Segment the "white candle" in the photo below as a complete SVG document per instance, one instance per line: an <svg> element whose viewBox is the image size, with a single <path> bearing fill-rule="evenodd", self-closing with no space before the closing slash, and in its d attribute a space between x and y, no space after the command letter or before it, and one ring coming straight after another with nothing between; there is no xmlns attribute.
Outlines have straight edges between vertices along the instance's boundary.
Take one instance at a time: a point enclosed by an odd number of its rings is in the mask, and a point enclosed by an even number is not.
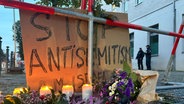
<svg viewBox="0 0 184 104"><path fill-rule="evenodd" d="M51 94L51 91L52 87L48 86L42 86L40 90L40 95L44 95Z"/></svg>
<svg viewBox="0 0 184 104"><path fill-rule="evenodd" d="M91 95L92 97L92 85L88 84L84 84L82 87L82 97L85 101L86 100L90 98Z"/></svg>
<svg viewBox="0 0 184 104"><path fill-rule="evenodd" d="M62 93L66 94L67 99L69 102L69 98L73 95L74 91L73 86L71 85L63 85L62 89Z"/></svg>

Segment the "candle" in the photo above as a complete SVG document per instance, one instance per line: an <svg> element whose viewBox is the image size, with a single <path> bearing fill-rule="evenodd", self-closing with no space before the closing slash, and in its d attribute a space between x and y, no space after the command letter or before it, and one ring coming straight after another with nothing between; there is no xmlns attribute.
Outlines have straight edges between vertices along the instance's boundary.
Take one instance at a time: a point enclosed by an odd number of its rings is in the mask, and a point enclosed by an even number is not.
<svg viewBox="0 0 184 104"><path fill-rule="evenodd" d="M22 88L15 88L13 92L13 95L16 96L20 95L21 92L24 93L24 91L28 91L28 89L26 88L20 87Z"/></svg>
<svg viewBox="0 0 184 104"><path fill-rule="evenodd" d="M69 98L73 95L74 91L73 86L71 85L63 85L62 89L62 93L66 94L67 99L69 102Z"/></svg>
<svg viewBox="0 0 184 104"><path fill-rule="evenodd" d="M86 100L90 98L91 95L92 97L92 85L88 84L84 84L82 87L82 97L85 101Z"/></svg>
<svg viewBox="0 0 184 104"><path fill-rule="evenodd" d="M51 91L52 87L50 86L42 86L40 90L40 95L44 95L51 94Z"/></svg>

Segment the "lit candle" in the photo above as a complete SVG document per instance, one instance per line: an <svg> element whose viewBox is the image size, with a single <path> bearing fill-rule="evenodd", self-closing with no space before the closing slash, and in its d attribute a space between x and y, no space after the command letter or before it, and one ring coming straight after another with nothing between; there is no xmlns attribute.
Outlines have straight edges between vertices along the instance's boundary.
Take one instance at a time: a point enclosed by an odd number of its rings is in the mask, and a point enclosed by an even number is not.
<svg viewBox="0 0 184 104"><path fill-rule="evenodd" d="M86 100L90 98L91 95L92 97L92 85L88 84L84 84L82 87L82 97L85 101Z"/></svg>
<svg viewBox="0 0 184 104"><path fill-rule="evenodd" d="M73 95L74 91L73 86L71 85L63 85L62 89L62 93L66 94L67 99L69 102L69 97L71 97Z"/></svg>
<svg viewBox="0 0 184 104"><path fill-rule="evenodd" d="M26 88L20 87L22 88L15 88L13 92L13 95L16 96L20 95L21 92L24 93L24 90L27 91L29 90Z"/></svg>
<svg viewBox="0 0 184 104"><path fill-rule="evenodd" d="M51 94L51 91L52 87L50 86L42 86L40 90L40 95L44 95Z"/></svg>

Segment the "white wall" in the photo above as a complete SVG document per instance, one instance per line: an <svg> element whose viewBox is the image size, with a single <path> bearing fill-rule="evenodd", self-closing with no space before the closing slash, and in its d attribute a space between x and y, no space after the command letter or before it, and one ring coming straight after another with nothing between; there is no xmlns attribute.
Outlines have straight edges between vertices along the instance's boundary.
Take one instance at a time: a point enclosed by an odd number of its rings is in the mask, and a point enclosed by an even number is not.
<svg viewBox="0 0 184 104"><path fill-rule="evenodd" d="M135 24L148 27L157 24L159 24L159 29L162 30L170 32L174 32L173 20L174 20L173 4L173 0L143 0L142 4L136 5L135 4L135 0L129 0L128 3L128 15L129 23ZM174 42L174 37L170 36L162 35L160 33L159 38L159 49L158 56L156 56L152 57L152 62L151 60L152 68L155 70L165 70L169 61ZM148 38L148 32L130 29L129 28L130 33L134 32L134 56L132 59L132 68L134 69L138 69L137 66L137 61L135 58L139 48L142 47L143 51L146 51L146 47L145 46L149 43ZM184 39L180 39L180 41L177 48L176 55L176 70L180 70L184 71L184 63L183 65L184 59ZM181 24L182 20L182 14L184 14L184 0L175 0L176 6L176 32L178 32L180 24ZM109 6L104 6L107 10L111 11L113 7ZM145 57L143 61L144 63L144 69L146 69L145 61ZM121 12L122 8L120 8L116 10Z"/></svg>
<svg viewBox="0 0 184 104"><path fill-rule="evenodd" d="M135 0L129 0L128 3L128 8L129 18L130 22L145 15L150 13L171 3L172 3L173 0L143 0L143 2L137 5L135 4Z"/></svg>
<svg viewBox="0 0 184 104"><path fill-rule="evenodd" d="M153 12L153 8L147 6L151 6L150 5L142 6L146 9L145 11L146 13L143 12L139 14L141 18L136 18L138 17L133 18L133 16L129 19L130 23L132 18L132 23L148 27L154 25L158 23L159 24L159 28L160 30L169 31L173 32L173 6L170 2L169 6L167 1L166 3L162 4L165 5L167 4L167 6L162 7L160 3L159 5L161 6L153 6L156 7L161 7L159 8L154 8L155 9ZM173 44L173 37L162 35L160 33L159 38L159 49L158 56L153 56L151 61L152 69L157 70L165 70L169 59ZM145 46L149 43L148 40L148 33L146 32L134 30L130 30L130 32L134 32L134 57L132 60L132 65L133 69L137 69L137 60L135 60L135 58L139 48L142 47L144 51L146 50ZM145 61L145 57L144 60L144 69L146 69ZM136 15L135 13L134 16L138 16L139 11ZM143 2L143 4L145 0L144 0ZM152 0L150 2L151 4ZM141 3L140 6L142 5ZM140 10L135 10L138 11ZM155 0L157 1L159 0Z"/></svg>

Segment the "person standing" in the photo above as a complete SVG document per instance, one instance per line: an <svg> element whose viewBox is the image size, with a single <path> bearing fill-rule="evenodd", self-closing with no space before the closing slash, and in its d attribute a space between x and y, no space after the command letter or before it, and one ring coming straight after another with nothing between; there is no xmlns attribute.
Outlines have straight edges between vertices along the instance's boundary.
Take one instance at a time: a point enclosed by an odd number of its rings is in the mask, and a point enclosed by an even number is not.
<svg viewBox="0 0 184 104"><path fill-rule="evenodd" d="M151 50L150 45L146 45L146 54L145 52L146 58L146 62L147 70L151 70Z"/></svg>
<svg viewBox="0 0 184 104"><path fill-rule="evenodd" d="M138 65L138 69L144 70L143 69L143 63L144 53L142 49L143 48L139 48L139 50L136 57Z"/></svg>

